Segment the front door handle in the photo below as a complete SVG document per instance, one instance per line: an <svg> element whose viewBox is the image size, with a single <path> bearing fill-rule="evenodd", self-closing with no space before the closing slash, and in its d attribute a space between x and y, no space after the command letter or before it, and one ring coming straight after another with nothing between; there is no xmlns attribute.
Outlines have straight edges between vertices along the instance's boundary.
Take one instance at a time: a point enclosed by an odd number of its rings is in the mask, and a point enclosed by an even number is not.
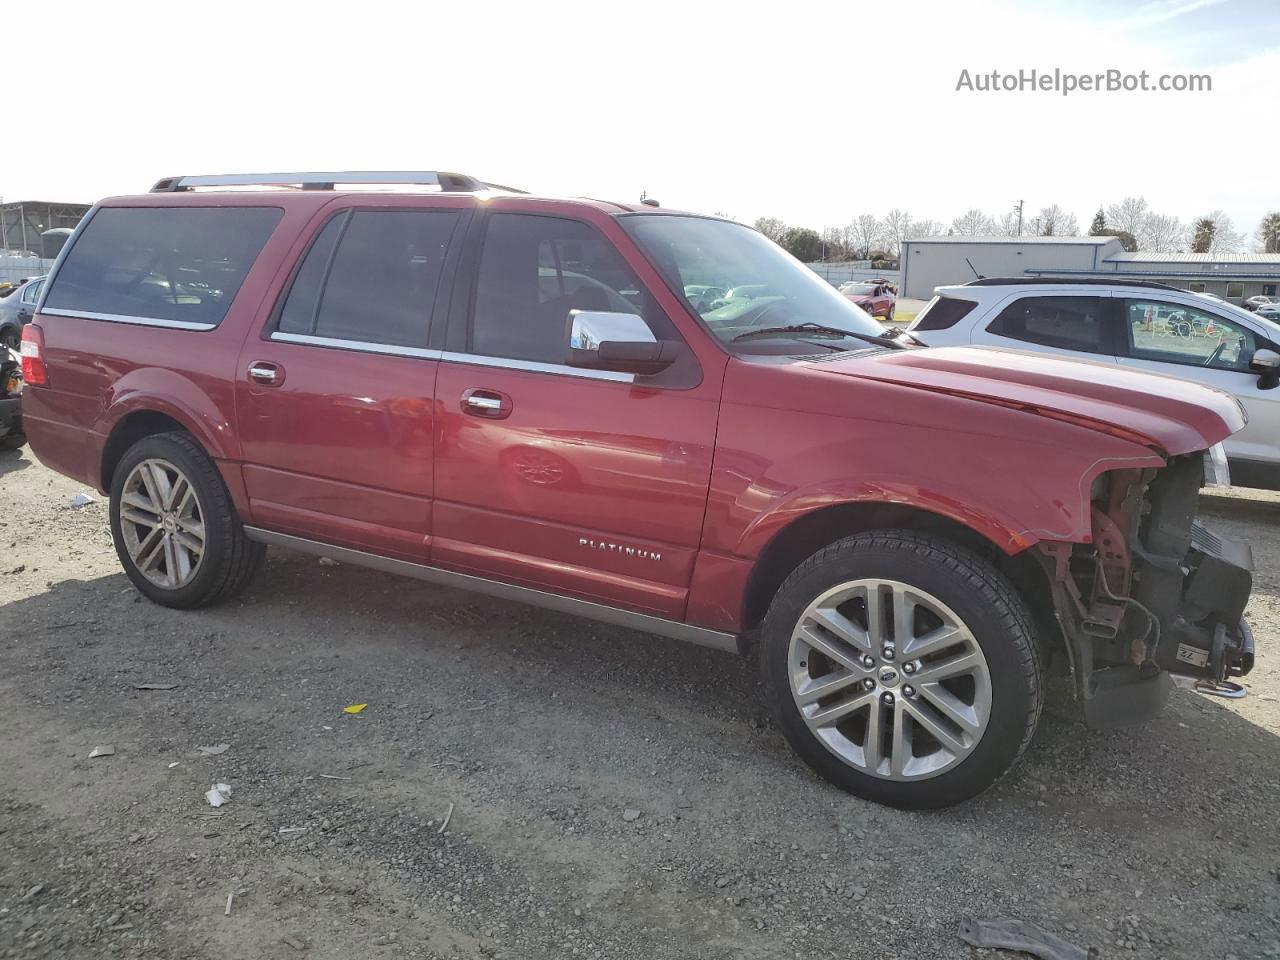
<svg viewBox="0 0 1280 960"><path fill-rule="evenodd" d="M510 397L499 391L480 388L470 388L463 392L460 402L461 409L465 414L488 419L504 419L512 413L513 405Z"/></svg>
<svg viewBox="0 0 1280 960"><path fill-rule="evenodd" d="M284 369L277 364L265 361L254 361L248 368L248 376L256 383L269 386L279 386L284 380Z"/></svg>

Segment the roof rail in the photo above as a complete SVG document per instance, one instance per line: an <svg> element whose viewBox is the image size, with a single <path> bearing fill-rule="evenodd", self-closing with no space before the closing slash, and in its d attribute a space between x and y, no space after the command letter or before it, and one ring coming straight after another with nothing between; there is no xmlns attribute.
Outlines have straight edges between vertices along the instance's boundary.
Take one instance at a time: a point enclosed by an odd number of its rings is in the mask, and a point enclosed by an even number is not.
<svg viewBox="0 0 1280 960"><path fill-rule="evenodd" d="M338 184L349 185L365 185L372 184L395 185L435 186L444 192L474 192L492 188L513 192L520 192L486 183L468 175L436 171L334 171L327 172L253 173L170 177L159 180L151 189L153 193L180 192L202 187L247 187L251 186L292 187L307 190L334 190Z"/></svg>
<svg viewBox="0 0 1280 960"><path fill-rule="evenodd" d="M1133 280L1112 276L1048 276L1042 275L1030 277L1001 277L983 278L969 281L962 286L985 286L1044 285L1111 285L1159 289L1186 293L1186 289L1155 281Z"/></svg>

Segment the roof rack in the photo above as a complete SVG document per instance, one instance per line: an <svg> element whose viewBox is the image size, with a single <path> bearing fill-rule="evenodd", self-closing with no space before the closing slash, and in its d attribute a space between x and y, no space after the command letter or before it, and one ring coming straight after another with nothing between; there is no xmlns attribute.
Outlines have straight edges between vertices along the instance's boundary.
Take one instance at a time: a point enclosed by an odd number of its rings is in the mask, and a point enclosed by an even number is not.
<svg viewBox="0 0 1280 960"><path fill-rule="evenodd" d="M299 188L305 190L334 190L338 184L349 185L367 185L371 184L394 185L435 186L443 192L473 192L494 189L518 193L523 191L484 182L468 175L436 171L334 171L327 172L253 173L170 177L159 180L149 191L155 193L180 192L202 187L241 187L258 186Z"/></svg>
<svg viewBox="0 0 1280 960"><path fill-rule="evenodd" d="M962 286L1002 286L1043 284L1048 285L1111 285L1159 289L1187 293L1185 289L1156 281L1132 280L1111 276L1082 277L1082 276L1059 277L1042 275L1031 277L999 277L975 279L967 282Z"/></svg>

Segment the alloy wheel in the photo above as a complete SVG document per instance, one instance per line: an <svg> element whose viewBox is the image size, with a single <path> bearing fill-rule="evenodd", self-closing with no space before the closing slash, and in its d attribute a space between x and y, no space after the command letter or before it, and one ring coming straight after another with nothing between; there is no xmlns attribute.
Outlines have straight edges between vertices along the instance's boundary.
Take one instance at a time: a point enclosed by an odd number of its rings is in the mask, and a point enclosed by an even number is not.
<svg viewBox="0 0 1280 960"><path fill-rule="evenodd" d="M141 461L129 472L122 489L120 505L120 529L130 559L141 574L158 587L175 590L189 584L199 571L205 552L205 532L203 511L194 487L180 469L167 460L154 458Z"/></svg>
<svg viewBox="0 0 1280 960"><path fill-rule="evenodd" d="M925 780L953 768L974 750L986 729L991 713L991 681L984 653L969 629L952 610L936 598L908 584L892 580L862 579L843 583L824 592L805 609L792 632L788 656L790 688L796 706L813 735L842 761L868 775L895 781Z"/></svg>

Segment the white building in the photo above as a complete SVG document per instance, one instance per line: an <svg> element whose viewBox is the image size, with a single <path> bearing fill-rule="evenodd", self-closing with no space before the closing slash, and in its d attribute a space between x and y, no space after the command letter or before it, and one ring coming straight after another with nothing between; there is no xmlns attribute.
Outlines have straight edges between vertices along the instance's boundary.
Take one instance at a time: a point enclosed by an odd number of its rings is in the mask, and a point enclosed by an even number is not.
<svg viewBox="0 0 1280 960"><path fill-rule="evenodd" d="M903 244L901 259L902 296L929 299L935 286L967 282L978 277L1063 276L1090 276L1153 280L1196 291L1210 292L1235 303L1257 294L1280 294L1280 254L1207 254L1126 252L1115 237L970 237L949 236L915 239Z"/></svg>

